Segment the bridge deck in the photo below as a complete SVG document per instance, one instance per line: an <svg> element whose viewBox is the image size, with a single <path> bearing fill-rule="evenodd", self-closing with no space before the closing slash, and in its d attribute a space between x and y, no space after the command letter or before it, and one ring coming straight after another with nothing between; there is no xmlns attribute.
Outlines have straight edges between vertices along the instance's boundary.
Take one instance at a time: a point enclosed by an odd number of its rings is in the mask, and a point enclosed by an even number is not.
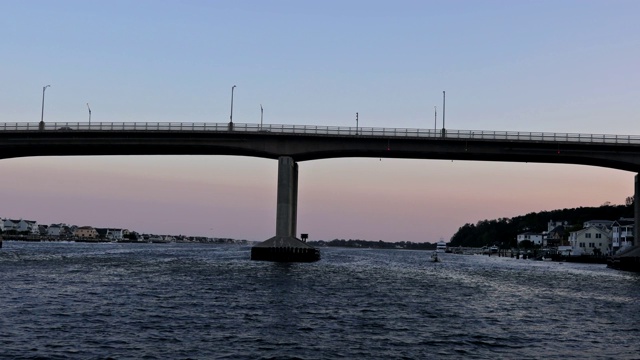
<svg viewBox="0 0 640 360"><path fill-rule="evenodd" d="M45 124L41 130L39 123L0 123L0 132L64 131L121 132L228 132L261 133L310 136L380 137L389 138L427 138L436 139L497 140L528 141L562 143L584 143L611 144L640 145L640 135L593 134L505 131L430 129L408 128L348 127L310 125L257 124L235 123L230 128L229 123L189 123L167 122L146 123L128 122L54 122Z"/></svg>

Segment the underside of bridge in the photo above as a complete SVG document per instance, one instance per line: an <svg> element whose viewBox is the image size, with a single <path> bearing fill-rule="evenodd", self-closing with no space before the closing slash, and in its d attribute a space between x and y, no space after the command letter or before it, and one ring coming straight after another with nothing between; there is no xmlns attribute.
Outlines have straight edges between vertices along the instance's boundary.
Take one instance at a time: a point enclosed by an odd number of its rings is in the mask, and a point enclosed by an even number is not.
<svg viewBox="0 0 640 360"><path fill-rule="evenodd" d="M312 262L320 259L320 254L319 250L307 244L296 237L297 213L298 171L298 164L290 157L280 157L278 161L277 213L276 214L276 235L269 239L251 248L251 260L260 260L282 262Z"/></svg>

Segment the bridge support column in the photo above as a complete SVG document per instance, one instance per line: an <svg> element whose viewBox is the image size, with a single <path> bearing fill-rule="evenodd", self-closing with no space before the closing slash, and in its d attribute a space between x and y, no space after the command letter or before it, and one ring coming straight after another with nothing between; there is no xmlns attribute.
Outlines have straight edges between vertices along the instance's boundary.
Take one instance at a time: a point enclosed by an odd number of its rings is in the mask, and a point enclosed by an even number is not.
<svg viewBox="0 0 640 360"><path fill-rule="evenodd" d="M289 157L281 157L279 160L278 174L277 197L276 226L276 236L287 237L296 237L297 217L297 204L298 182L298 164Z"/></svg>
<svg viewBox="0 0 640 360"><path fill-rule="evenodd" d="M633 234L634 236L633 245L636 246L640 245L639 241L640 225L640 180L639 178L640 174L636 174L635 178L634 193L634 223Z"/></svg>
<svg viewBox="0 0 640 360"><path fill-rule="evenodd" d="M312 262L320 259L319 251L306 243L296 238L297 216L298 170L298 164L290 157L279 157L278 164L277 206L276 215L276 236L273 237L251 248L251 260L259 260L283 262Z"/></svg>
<svg viewBox="0 0 640 360"><path fill-rule="evenodd" d="M640 174L635 175L634 196L634 209L633 246L629 247L608 259L608 267L616 269L636 272L640 272L640 242L638 238L640 231Z"/></svg>

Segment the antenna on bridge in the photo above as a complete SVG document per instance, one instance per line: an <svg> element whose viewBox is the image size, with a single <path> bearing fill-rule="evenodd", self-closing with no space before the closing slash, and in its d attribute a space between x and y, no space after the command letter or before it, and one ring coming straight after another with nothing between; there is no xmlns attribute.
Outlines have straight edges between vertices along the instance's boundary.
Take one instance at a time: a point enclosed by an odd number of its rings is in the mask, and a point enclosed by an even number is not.
<svg viewBox="0 0 640 360"><path fill-rule="evenodd" d="M89 116L89 125L91 122L91 110L89 104L90 103L85 104L87 105Z"/></svg>

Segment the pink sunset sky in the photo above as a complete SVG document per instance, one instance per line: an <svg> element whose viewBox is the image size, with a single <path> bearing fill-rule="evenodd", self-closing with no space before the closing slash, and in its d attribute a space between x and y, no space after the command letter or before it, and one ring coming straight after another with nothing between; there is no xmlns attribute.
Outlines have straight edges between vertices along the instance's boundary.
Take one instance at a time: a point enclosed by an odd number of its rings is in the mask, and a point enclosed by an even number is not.
<svg viewBox="0 0 640 360"><path fill-rule="evenodd" d="M260 106L264 107L264 123L335 126L354 126L357 111L361 127L442 128L442 90L447 92L446 129L557 132L640 135L640 95L639 1L546 1L524 2L482 1L325 1L319 2L185 1L1 1L0 11L5 42L0 60L0 122L39 122L44 86L48 85L43 117L46 122L87 122L89 103L93 122L228 122L231 88L235 84L233 118L236 123L260 123ZM624 202L633 191L635 173L578 165L353 158L299 162L298 232L309 233L312 240L340 238L393 241L433 242L451 237L460 226L486 219L515 216L537 211ZM29 219L45 224L57 223L126 228L144 233L198 235L261 241L275 235L277 161L264 159L220 156L133 156L125 157L45 157L0 160L0 217Z"/></svg>
<svg viewBox="0 0 640 360"><path fill-rule="evenodd" d="M598 206L605 202L620 203L633 192L633 173L574 165L555 165L424 160L372 159L333 159L300 163L298 231L310 234L311 239L332 239L337 238L393 241L436 242L441 237L447 239L464 223L523 214L534 211L583 206ZM277 172L277 161L239 157L205 156L149 156L145 157L62 157L9 159L0 161L2 193L5 204L11 204L11 216L33 219L45 224L63 222L82 225L123 227L140 232L210 236L254 240L264 240L274 234Z"/></svg>

